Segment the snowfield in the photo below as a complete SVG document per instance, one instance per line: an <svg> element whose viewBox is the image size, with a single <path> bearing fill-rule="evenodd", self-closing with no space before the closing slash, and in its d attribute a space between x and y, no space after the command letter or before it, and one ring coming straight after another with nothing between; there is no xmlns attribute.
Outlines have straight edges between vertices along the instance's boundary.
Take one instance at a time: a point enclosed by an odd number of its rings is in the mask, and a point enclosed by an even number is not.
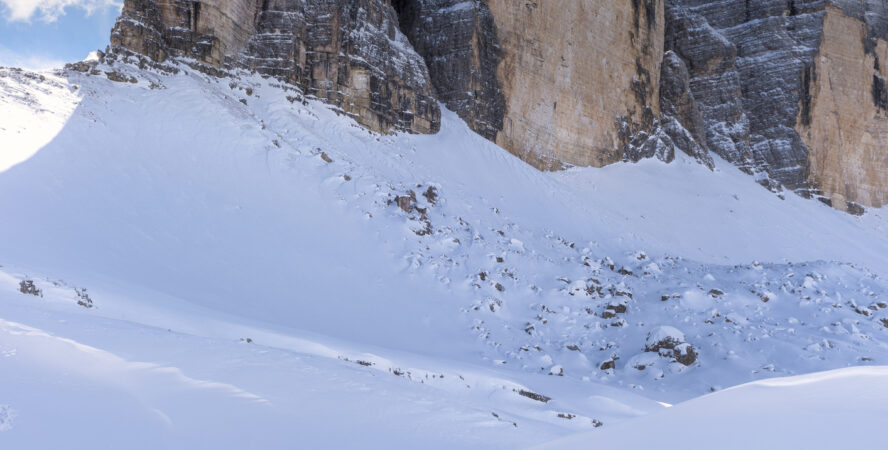
<svg viewBox="0 0 888 450"><path fill-rule="evenodd" d="M880 442L868 430L880 430L888 416L888 392L885 388L888 367L856 367L808 375L759 381L732 388L683 403L654 414L589 433L583 433L535 447L539 449L641 448L663 448L664 439L677 442L672 448L737 450L755 448L791 449L864 448L881 448Z"/></svg>
<svg viewBox="0 0 888 450"><path fill-rule="evenodd" d="M455 115L446 111L437 136L377 135L287 85L245 73L215 79L182 64L151 69L111 60L80 71L33 72L0 68L0 279L0 448L449 448L584 447L733 448L793 448L878 447L877 425L888 416L888 219L881 209L856 218L789 193L773 194L723 160L714 172L686 158L542 174L469 130Z"/></svg>

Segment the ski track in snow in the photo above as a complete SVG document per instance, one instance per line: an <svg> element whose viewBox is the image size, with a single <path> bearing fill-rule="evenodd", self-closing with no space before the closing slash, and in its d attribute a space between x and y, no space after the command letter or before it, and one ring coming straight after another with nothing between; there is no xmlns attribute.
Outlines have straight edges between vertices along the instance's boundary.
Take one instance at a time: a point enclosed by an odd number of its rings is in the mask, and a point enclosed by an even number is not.
<svg viewBox="0 0 888 450"><path fill-rule="evenodd" d="M887 267L884 210L853 218L788 193L783 200L722 160L714 173L682 157L669 166L656 161L541 174L473 133L445 109L441 134L430 136L372 134L291 88L243 72L227 79L211 78L180 64L176 75L119 63L109 68L137 78L138 83L114 83L99 75L0 71L1 139L16 148L0 150L0 209L15 212L0 221L0 269L0 344L3 385L28 384L34 391L0 392L0 437L35 438L33 415L79 436L89 424L88 414L74 410L52 412L47 399L29 395L46 385L70 406L97 401L89 412L130 411L152 426L140 431L121 419L119 435L91 438L100 445L133 435L179 449L201 442L202 430L242 423L213 437L221 446L274 448L298 436L279 432L299 420L303 442L337 442L351 448L362 438L335 435L334 427L347 425L367 442L427 443L433 436L442 448L530 445L657 411L659 401L673 403L754 380L870 364L888 364ZM267 431L261 440L246 441L242 429ZM41 295L22 295L29 280ZM373 419L354 412L378 409Z"/></svg>

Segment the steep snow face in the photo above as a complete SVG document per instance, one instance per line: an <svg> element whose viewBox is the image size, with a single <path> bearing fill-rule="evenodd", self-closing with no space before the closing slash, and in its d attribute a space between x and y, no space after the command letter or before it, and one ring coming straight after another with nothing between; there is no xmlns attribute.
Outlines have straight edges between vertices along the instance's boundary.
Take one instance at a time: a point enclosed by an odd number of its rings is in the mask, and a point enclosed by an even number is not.
<svg viewBox="0 0 888 450"><path fill-rule="evenodd" d="M229 397L243 391L295 413L267 415L269 433L304 415L336 389L331 378L356 389L328 400L350 411L366 411L392 397L361 392L394 392L401 403L434 405L415 409L418 422L393 409L365 427L370 442L392 441L399 430L410 429L401 442L418 442L443 428L453 446L531 444L656 410L652 399L672 402L757 379L888 361L886 223L879 210L857 218L793 196L782 199L719 159L714 172L686 158L668 166L655 160L551 174L539 172L474 133L454 113L445 113L438 136L374 135L293 88L244 73L216 79L179 66L166 72L118 62L95 72L131 82L119 83L100 75L0 71L3 99L29 98L32 106L0 111L37 117L41 109L71 112L53 138L33 131L34 156L0 173L0 233L3 333L31 337L2 351L25 348L41 361L19 359L4 376L18 384L32 375L48 383L58 379L41 352L58 352L55 335L104 352L72 357L72 366L88 365L94 356L129 374L139 360L183 371L176 387L212 380L213 389L194 393L193 413L217 406L220 412L203 423L171 420L190 430L235 421ZM135 376L161 412L184 406L158 388L169 379L135 370ZM478 443L435 421L452 408L470 429L497 428ZM13 423L24 421L28 399L0 400L0 418L18 414ZM297 408L305 385L327 392ZM72 401L94 375L80 373L88 382L59 392ZM291 385L287 375L295 366L312 374ZM11 142L16 129L2 128L0 142ZM466 388L470 407L454 404ZM248 338L258 349L239 353ZM100 392L109 402L123 393ZM256 359L258 368L236 373ZM148 410L145 420L162 420Z"/></svg>

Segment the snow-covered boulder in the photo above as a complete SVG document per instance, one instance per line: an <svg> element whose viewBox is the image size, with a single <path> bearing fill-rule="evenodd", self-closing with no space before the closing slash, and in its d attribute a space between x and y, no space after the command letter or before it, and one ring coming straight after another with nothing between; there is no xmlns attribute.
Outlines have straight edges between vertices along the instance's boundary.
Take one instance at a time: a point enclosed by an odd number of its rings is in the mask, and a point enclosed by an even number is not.
<svg viewBox="0 0 888 450"><path fill-rule="evenodd" d="M696 362L698 354L692 345L686 342L684 334L676 328L671 326L660 326L649 332L646 340L645 351L650 352L656 352L663 356L672 357L679 363L688 366Z"/></svg>
<svg viewBox="0 0 888 450"><path fill-rule="evenodd" d="M683 333L675 327L669 326L660 326L649 332L647 337L645 350L651 352L656 352L662 349L667 349L671 350L680 344L685 343L685 337Z"/></svg>

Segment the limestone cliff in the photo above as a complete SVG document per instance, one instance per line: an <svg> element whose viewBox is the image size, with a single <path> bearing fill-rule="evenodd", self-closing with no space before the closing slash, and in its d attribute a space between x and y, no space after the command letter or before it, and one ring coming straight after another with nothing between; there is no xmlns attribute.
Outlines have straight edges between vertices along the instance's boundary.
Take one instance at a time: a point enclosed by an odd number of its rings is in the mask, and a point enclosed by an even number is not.
<svg viewBox="0 0 888 450"><path fill-rule="evenodd" d="M625 158L635 135L652 132L659 114L658 89L664 30L662 0L607 1L603 0L554 1L496 0L481 1L449 0L401 1L402 27L419 53L425 57L439 95L480 133L539 168L554 169L568 164L602 166Z"/></svg>
<svg viewBox="0 0 888 450"><path fill-rule="evenodd" d="M502 132L506 101L498 75L503 50L499 42L497 26L488 4L484 2L459 0L395 0L393 4L400 17L400 26L418 53L424 57L439 99L450 109L457 112L475 131L488 139L495 141L498 133Z"/></svg>
<svg viewBox="0 0 888 450"><path fill-rule="evenodd" d="M659 112L657 92L662 54L663 5L661 0L609 1L605 0L545 1L491 0L489 4L495 18L504 53L499 75L507 101L503 130L497 136L496 143L532 161L539 158L548 167L550 161L587 166L601 166L621 160L634 133L650 130Z"/></svg>
<svg viewBox="0 0 888 450"><path fill-rule="evenodd" d="M398 27L397 17L388 0L222 0L186 1L126 0L123 11L112 32L111 43L161 61L172 55L190 57L215 67L236 66L254 69L262 73L279 77L299 86L307 93L333 104L368 128L384 132L395 129L424 133L436 132L440 125L440 114L424 61L414 51Z"/></svg>
<svg viewBox="0 0 888 450"><path fill-rule="evenodd" d="M666 48L676 54L688 67L690 92L703 121L703 132L698 134L702 145L751 173L756 171L761 182L770 187L785 186L803 195L814 196L839 209L861 212L859 204L878 207L888 202L888 97L885 90L885 69L879 64L887 58L888 8L882 0L758 0L741 2L730 0L666 0ZM683 117L685 128L696 129L696 125Z"/></svg>
<svg viewBox="0 0 888 450"><path fill-rule="evenodd" d="M888 91L885 80L888 76L888 43L883 39L868 34L867 26L863 21L848 15L838 8L828 7L823 20L823 38L816 58L808 76L805 101L796 128L809 151L808 183L830 198L830 203L840 209L855 208L855 204L879 207L888 203Z"/></svg>
<svg viewBox="0 0 888 450"><path fill-rule="evenodd" d="M226 56L240 51L251 37L259 3L255 0L206 0L201 2L179 1L127 0L112 33L112 45L122 46L162 61L172 54L190 56L216 66L223 65Z"/></svg>

